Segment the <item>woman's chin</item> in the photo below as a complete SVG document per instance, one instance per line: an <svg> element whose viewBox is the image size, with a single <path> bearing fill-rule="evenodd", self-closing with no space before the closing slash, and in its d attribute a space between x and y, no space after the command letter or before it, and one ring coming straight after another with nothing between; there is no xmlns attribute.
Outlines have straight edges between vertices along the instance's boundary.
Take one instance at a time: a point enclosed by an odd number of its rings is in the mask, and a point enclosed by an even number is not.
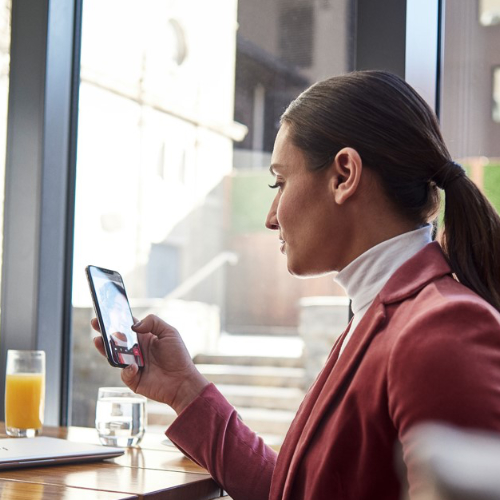
<svg viewBox="0 0 500 500"><path fill-rule="evenodd" d="M321 276L328 274L333 271L327 271L315 269L308 267L301 266L295 265L289 261L288 261L287 265L289 273L295 277L302 279L313 278Z"/></svg>
<svg viewBox="0 0 500 500"><path fill-rule="evenodd" d="M336 270L332 269L327 269L315 267L302 262L298 262L292 258L292 257L289 253L287 256L287 266L289 273L295 277L303 279L319 277L333 273Z"/></svg>

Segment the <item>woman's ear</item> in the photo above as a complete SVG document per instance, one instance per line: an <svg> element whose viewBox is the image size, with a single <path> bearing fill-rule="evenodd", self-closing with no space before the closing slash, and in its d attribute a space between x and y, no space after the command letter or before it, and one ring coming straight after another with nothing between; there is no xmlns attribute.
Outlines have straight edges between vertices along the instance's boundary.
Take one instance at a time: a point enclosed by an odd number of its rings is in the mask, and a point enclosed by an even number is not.
<svg viewBox="0 0 500 500"><path fill-rule="evenodd" d="M360 181L363 167L361 157L355 149L346 146L337 153L331 166L333 174L331 180L331 185L334 196L335 202L340 205L353 196L358 188Z"/></svg>

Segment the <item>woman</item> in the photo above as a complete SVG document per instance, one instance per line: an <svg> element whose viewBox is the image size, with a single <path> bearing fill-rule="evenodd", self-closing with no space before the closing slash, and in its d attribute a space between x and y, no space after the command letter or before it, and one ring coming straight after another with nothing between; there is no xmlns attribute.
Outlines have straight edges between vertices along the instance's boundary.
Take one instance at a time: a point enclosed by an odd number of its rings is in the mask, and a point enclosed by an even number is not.
<svg viewBox="0 0 500 500"><path fill-rule="evenodd" d="M315 84L296 99L284 113L274 148L271 167L277 192L265 225L276 231L291 274L310 277L339 271L337 278L352 299L354 319L334 347L321 373L306 395L278 456L239 420L236 412L194 367L176 330L152 315L136 324L146 364L140 372L135 364L123 371L123 381L137 392L172 406L179 415L166 434L189 456L206 468L234 499L398 499L404 489L393 466L396 445L401 445L412 495L419 489L412 470L411 449L405 438L414 424L432 419L466 427L500 430L500 219L460 166L451 161L433 112L408 84L392 74L376 71L351 73ZM431 224L439 211L440 189L445 192L445 224L441 245L431 241Z"/></svg>
<svg viewBox="0 0 500 500"><path fill-rule="evenodd" d="M103 320L106 331L109 332L109 342L114 362L127 365L138 361L141 366L143 363L142 356L137 344L133 342L132 336L126 334L132 334L130 327L130 309L124 288L115 282L106 282L97 287L101 300L105 306L102 310Z"/></svg>

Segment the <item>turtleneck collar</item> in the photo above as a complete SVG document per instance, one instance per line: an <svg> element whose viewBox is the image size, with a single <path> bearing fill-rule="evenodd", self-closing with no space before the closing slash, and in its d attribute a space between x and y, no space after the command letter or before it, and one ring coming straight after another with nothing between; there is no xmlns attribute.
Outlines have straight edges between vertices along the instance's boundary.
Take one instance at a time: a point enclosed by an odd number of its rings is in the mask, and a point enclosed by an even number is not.
<svg viewBox="0 0 500 500"><path fill-rule="evenodd" d="M349 333L342 346L342 351L357 325L377 295L382 289L394 272L405 262L416 254L425 246L432 241L431 235L432 225L427 225L422 228L399 235L383 242L371 248L358 257L337 274L334 280L343 287L352 302L351 306L354 316Z"/></svg>

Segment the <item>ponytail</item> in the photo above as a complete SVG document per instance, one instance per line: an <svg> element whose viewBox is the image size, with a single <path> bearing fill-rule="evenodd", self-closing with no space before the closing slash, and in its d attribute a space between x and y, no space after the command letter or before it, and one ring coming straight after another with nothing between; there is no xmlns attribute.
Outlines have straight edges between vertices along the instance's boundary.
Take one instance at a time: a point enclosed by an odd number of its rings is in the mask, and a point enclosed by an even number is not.
<svg viewBox="0 0 500 500"><path fill-rule="evenodd" d="M440 238L440 242L452 269L459 281L474 291L498 310L500 310L500 218L496 211L472 180L465 176L460 176L442 186L445 191L445 203L444 230Z"/></svg>

